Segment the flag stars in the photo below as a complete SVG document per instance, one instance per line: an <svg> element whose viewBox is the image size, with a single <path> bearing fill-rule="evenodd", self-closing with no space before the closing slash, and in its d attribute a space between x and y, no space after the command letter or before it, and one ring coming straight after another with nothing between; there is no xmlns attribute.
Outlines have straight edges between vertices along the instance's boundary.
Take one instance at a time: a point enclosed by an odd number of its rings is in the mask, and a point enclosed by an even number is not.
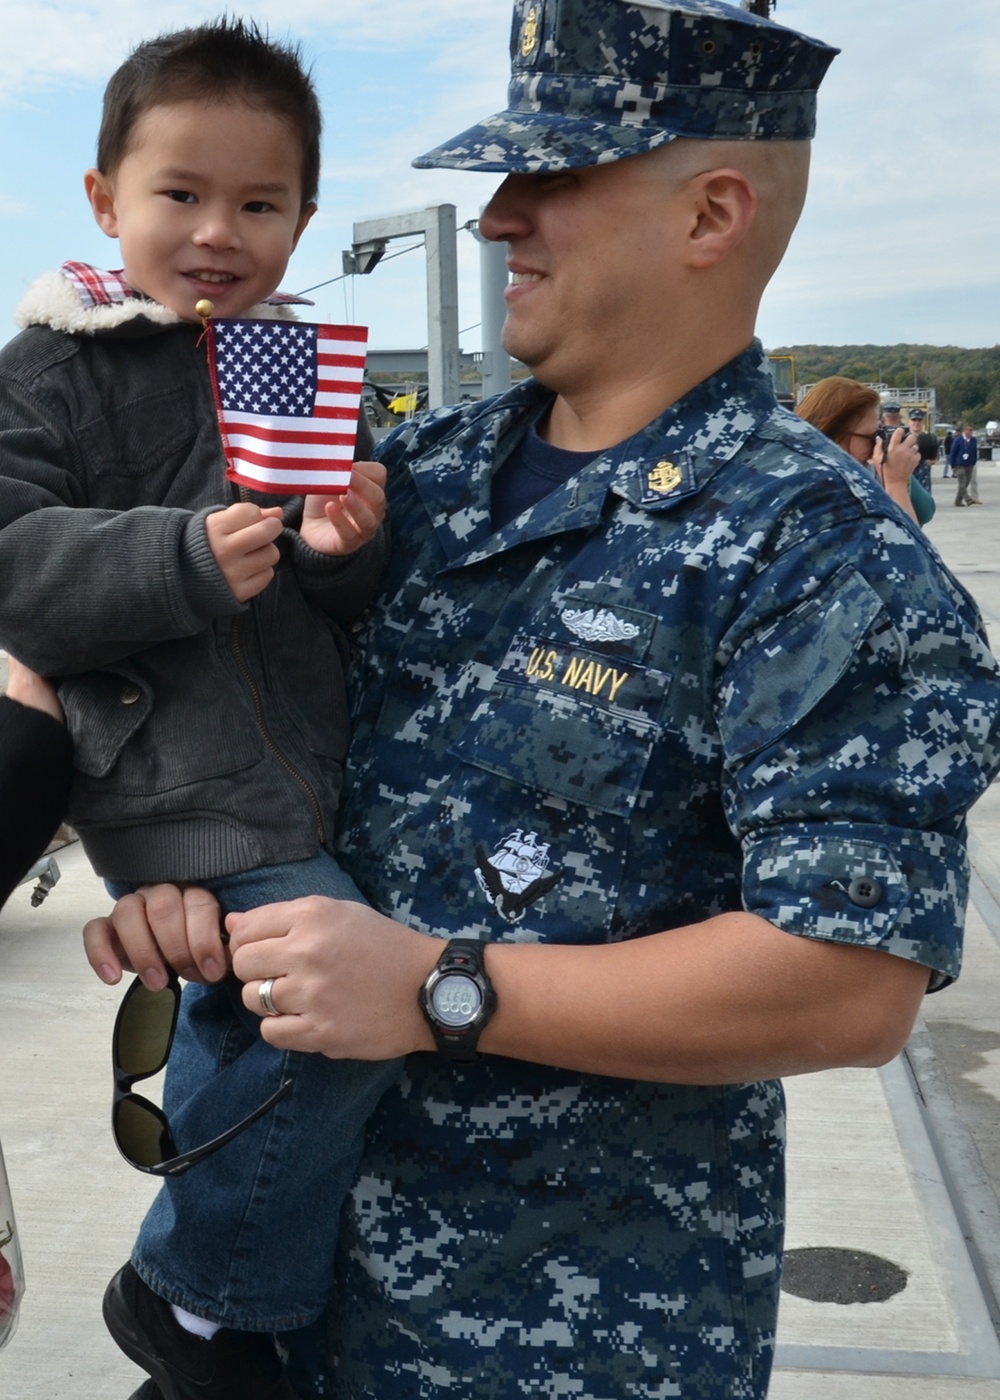
<svg viewBox="0 0 1000 1400"><path fill-rule="evenodd" d="M211 323L209 349L227 463L227 476L248 485L298 494L308 493L313 480L327 487L347 487L354 436L348 382L354 383L356 368L363 359L364 336L344 335L347 344L341 349L336 329L281 321L233 321L222 319Z"/></svg>
<svg viewBox="0 0 1000 1400"><path fill-rule="evenodd" d="M312 413L317 386L316 328L281 322L219 321L213 325L217 382L223 409L233 409L239 412L304 416Z"/></svg>

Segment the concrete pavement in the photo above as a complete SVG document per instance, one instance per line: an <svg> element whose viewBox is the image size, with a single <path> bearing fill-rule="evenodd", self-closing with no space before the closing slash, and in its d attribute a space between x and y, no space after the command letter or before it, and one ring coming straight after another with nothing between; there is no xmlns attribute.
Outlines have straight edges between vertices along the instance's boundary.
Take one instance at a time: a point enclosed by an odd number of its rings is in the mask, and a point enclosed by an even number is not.
<svg viewBox="0 0 1000 1400"><path fill-rule="evenodd" d="M789 1081L789 1251L842 1264L845 1294L866 1275L851 1272L863 1255L874 1260L872 1276L897 1288L881 1301L826 1301L785 1293L771 1400L995 1400L1000 1392L997 1298L1000 1291L1000 794L995 786L973 811L971 848L975 869L964 975L958 985L928 1000L906 1054L883 1071L840 1071ZM99 1310L105 1282L126 1257L154 1185L119 1159L110 1135L110 1034L121 992L99 985L82 959L81 924L109 903L76 843L56 854L62 878L40 908L31 908L29 886L18 889L0 918L0 1130L29 1277L19 1330L0 1358L0 1396L12 1400L125 1400L143 1377L106 1337ZM927 532L979 603L1000 653L1000 464L983 464L979 473L983 507L955 510L953 483L934 479L938 513Z"/></svg>
<svg viewBox="0 0 1000 1400"><path fill-rule="evenodd" d="M955 986L927 999L905 1054L883 1071L840 1071L789 1081L789 1193L788 1250L824 1247L868 1252L905 1270L905 1287L884 1302L812 1302L783 1293L777 1365L770 1400L926 1400L967 1400L1000 1397L1000 1017L1000 793L996 783L970 814L970 851L974 869L962 978ZM943 557L980 604L995 654L1000 654L1000 464L982 463L979 472L982 507L954 508L955 482L933 475L937 514L926 530Z"/></svg>

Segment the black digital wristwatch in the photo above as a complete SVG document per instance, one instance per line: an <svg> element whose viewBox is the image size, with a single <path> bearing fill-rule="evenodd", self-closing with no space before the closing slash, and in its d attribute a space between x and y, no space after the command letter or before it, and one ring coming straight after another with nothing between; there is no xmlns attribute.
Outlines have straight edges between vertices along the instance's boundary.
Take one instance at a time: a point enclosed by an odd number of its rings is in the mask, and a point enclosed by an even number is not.
<svg viewBox="0 0 1000 1400"><path fill-rule="evenodd" d="M453 1062L473 1062L477 1057L477 1045L481 1033L496 1009L497 997L484 966L483 945L476 940L454 939L448 942L436 965L420 989L419 1003L434 1036L438 1051Z"/></svg>

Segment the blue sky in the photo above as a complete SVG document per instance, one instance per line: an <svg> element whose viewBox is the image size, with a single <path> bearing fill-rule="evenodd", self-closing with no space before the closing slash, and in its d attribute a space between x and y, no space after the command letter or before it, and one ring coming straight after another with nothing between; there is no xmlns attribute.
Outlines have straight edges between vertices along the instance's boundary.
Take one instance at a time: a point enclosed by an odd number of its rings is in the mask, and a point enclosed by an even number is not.
<svg viewBox="0 0 1000 1400"><path fill-rule="evenodd" d="M790 251L766 295L759 328L766 345L906 342L982 346L1000 343L1000 6L996 0L964 0L948 7L937 0L779 0L773 18L842 48L822 88L809 199ZM230 8L299 41L313 66L327 124L319 212L301 242L282 286L294 292L341 277L341 251L351 245L353 222L451 201L460 224L475 217L497 182L494 176L412 170L410 159L505 103L511 0L265 0ZM223 5L195 0L4 0L0 101L0 344L14 333L13 309L33 278L70 257L116 268L118 247L96 228L83 198L82 174L93 160L103 84L135 41L216 16ZM369 276L335 281L314 293L317 319L365 323L376 348L426 344L424 253L393 242L388 258ZM478 248L470 233L459 234L460 312L463 350L479 349Z"/></svg>

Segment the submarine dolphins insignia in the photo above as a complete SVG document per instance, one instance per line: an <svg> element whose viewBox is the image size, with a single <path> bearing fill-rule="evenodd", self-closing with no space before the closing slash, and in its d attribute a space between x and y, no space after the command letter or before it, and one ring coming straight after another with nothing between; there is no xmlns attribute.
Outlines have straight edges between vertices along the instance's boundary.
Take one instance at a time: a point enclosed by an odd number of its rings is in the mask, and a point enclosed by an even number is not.
<svg viewBox="0 0 1000 1400"><path fill-rule="evenodd" d="M615 642L628 640L637 636L640 630L638 627L617 617L610 609L602 608L596 612L592 609L580 610L564 609L560 615L560 620L575 635L587 642Z"/></svg>

